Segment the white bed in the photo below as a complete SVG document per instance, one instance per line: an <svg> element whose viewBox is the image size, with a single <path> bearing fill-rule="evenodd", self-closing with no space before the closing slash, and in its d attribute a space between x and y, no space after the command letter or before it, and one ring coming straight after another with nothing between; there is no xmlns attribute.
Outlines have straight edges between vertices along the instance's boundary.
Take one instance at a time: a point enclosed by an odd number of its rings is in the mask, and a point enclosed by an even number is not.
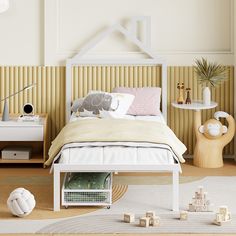
<svg viewBox="0 0 236 236"><path fill-rule="evenodd" d="M178 203L178 196L179 172L181 172L181 167L178 158L169 146L164 144L158 144L143 142L138 143L136 142L85 142L81 143L71 143L64 146L59 156L55 158L53 166L54 168L54 210L60 210L59 195L55 193L60 187L59 181L61 172L102 172L104 171L115 172L172 172L173 178L173 210L177 212L179 208ZM166 126L165 117L161 114L157 116L134 116L126 115L123 119L151 121L158 122ZM95 117L77 117L73 112L70 118L70 122L78 121L88 119L99 119Z"/></svg>
<svg viewBox="0 0 236 236"><path fill-rule="evenodd" d="M170 149L164 145L156 145L149 143L122 143L110 143L112 144L96 143L73 143L68 146L66 144L62 150L62 155L53 163L54 177L54 211L60 211L60 174L68 172L168 172L172 174L173 184L172 211L179 211L179 172L181 172L180 164L175 160L175 156ZM126 116L127 119L143 119L152 121L163 122L167 121L167 66L164 60L158 57L151 51L150 47L144 44L129 31L119 24L110 27L106 30L90 41L81 49L79 53L72 58L67 60L66 65L66 121L68 122L77 119L73 114L71 118L72 86L72 72L73 66L96 65L121 65L126 66L130 65L137 66L153 66L157 65L162 67L161 72L161 86L162 90L161 101L161 107L162 115L155 117L138 117ZM121 33L126 39L134 44L143 52L148 56L146 58L130 59L108 59L96 60L87 58L85 54L98 43L115 31ZM105 84L110 82L103 81ZM132 22L136 24L138 22Z"/></svg>
<svg viewBox="0 0 236 236"><path fill-rule="evenodd" d="M145 164L164 165L168 164L169 165L173 164L178 163L178 159L172 151L170 147L166 145L162 144L143 143L127 142L88 142L84 143L76 143L65 146L57 163L64 164L94 165L106 164L104 165L120 165ZM159 116L138 116L126 115L123 119L136 120L153 121L161 123L166 124L165 120L162 114L157 115ZM90 119L99 119L94 117L79 117L73 112L70 119L70 122L79 120Z"/></svg>

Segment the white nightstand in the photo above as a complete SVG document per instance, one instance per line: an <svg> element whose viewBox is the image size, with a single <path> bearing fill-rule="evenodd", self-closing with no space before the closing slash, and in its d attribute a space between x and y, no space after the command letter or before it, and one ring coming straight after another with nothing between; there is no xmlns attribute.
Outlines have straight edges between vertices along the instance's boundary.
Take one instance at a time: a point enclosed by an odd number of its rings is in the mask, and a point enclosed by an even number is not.
<svg viewBox="0 0 236 236"><path fill-rule="evenodd" d="M201 101L193 101L192 104L179 104L176 102L172 102L172 106L176 108L182 109L193 110L194 112L194 127L197 127L197 129L200 128L196 126L198 126L198 122L197 121L201 120L201 110L212 109L218 106L219 105L215 102L211 102L211 104L210 105L206 105ZM198 166L199 160L198 160L200 157L198 155L194 155L194 163L197 167ZM195 152L193 153L195 154Z"/></svg>
<svg viewBox="0 0 236 236"><path fill-rule="evenodd" d="M212 109L218 106L219 105L215 102L211 102L211 104L210 105L206 105L201 101L194 101L190 104L179 104L176 102L172 102L172 106L176 108L182 109L193 110L197 112L200 112L201 110Z"/></svg>
<svg viewBox="0 0 236 236"><path fill-rule="evenodd" d="M17 146L17 147L21 146L23 147L28 146L32 148L32 158L28 160L8 160L0 158L0 164L5 163L42 163L42 164L46 161L47 157L48 149L48 116L48 114L40 115L39 121L33 122L24 122L18 121L17 116L11 116L10 121L5 121L7 122L0 121L0 149L1 151L4 147ZM1 153L0 156L1 158Z"/></svg>

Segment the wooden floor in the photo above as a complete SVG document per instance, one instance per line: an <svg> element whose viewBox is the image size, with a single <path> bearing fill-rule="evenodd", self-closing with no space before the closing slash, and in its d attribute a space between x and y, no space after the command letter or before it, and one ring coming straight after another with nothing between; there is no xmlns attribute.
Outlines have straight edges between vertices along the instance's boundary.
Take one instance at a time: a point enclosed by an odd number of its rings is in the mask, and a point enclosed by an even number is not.
<svg viewBox="0 0 236 236"><path fill-rule="evenodd" d="M185 164L181 164L183 172L182 175L185 176L236 176L236 163L232 160L225 160L225 162L224 167L215 169L208 169L198 168L194 166L193 167L192 160L188 159ZM14 167L10 165L6 166L1 165L0 168L0 178L6 176L12 175L16 176L17 175L21 176L44 175L42 176L49 175L49 169L44 169L41 167L23 166L19 167L19 165ZM194 236L192 235L201 236L213 236L213 234L162 234L161 235L170 236L184 236L189 235ZM151 173L120 173L120 175L159 175L161 174ZM49 235L57 236L70 235L78 235L85 236L85 234L43 234L44 236ZM91 236L113 236L117 234L115 234L88 234ZM118 235L127 236L143 236L146 234L120 234ZM229 236L236 235L236 234L222 234L220 235ZM19 235L34 235L32 234L16 234ZM153 236L156 235L160 235L160 234L149 234ZM13 234L4 234L6 235L11 235Z"/></svg>

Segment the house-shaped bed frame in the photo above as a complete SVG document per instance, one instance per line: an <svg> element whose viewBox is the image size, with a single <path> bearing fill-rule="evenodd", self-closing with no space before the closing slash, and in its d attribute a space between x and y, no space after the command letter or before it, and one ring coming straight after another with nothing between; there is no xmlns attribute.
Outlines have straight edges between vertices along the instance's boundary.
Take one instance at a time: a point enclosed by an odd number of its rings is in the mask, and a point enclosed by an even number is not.
<svg viewBox="0 0 236 236"><path fill-rule="evenodd" d="M131 30L128 30L119 24L115 24L99 34L84 46L77 55L70 59L67 59L66 64L66 120L68 123L71 113L72 89L72 66L93 65L135 65L139 66L150 65L157 65L162 67L161 73L162 77L161 81L162 85L162 112L165 119L167 120L167 67L164 59L155 56L155 55L150 48L150 17L137 17L132 19L132 26ZM81 165L53 163L54 175L54 211L60 211L60 173L63 172L171 172L173 177L173 197L172 208L175 212L179 210L179 173L181 170L180 164L164 165L88 165ZM148 58L134 59L95 59L86 59L84 55L106 37L110 36L114 32L119 32L129 41L135 45L144 53L148 56ZM145 29L146 35L145 42L140 41L137 37L137 22L139 21L146 22Z"/></svg>

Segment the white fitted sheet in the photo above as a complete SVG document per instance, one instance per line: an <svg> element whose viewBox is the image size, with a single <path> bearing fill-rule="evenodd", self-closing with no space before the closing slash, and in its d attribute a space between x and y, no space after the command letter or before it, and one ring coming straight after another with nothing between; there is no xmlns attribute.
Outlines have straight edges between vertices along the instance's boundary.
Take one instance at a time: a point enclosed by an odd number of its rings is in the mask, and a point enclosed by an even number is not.
<svg viewBox="0 0 236 236"><path fill-rule="evenodd" d="M115 146L109 146L105 147L84 147L68 148L62 151L59 163L64 164L98 165L102 164L113 165L150 164L160 165L167 164L174 164L175 162L172 154L169 150L152 147L137 147Z"/></svg>
<svg viewBox="0 0 236 236"><path fill-rule="evenodd" d="M148 164L162 165L167 164L174 164L178 161L170 147L164 144L141 143L129 142L87 142L85 143L75 143L67 145L64 147L58 160L59 163L64 164L98 165L100 164L113 165ZM166 124L165 120L162 114L156 116L136 116L126 115L123 119L136 120L140 120L162 122L160 123ZM77 117L74 112L71 117L70 122L78 120L91 119L99 119L95 117Z"/></svg>
<svg viewBox="0 0 236 236"><path fill-rule="evenodd" d="M154 121L159 122L165 124L166 124L166 122L163 115L162 114L161 112L159 115L155 116L138 116L126 115L122 118L124 119L135 120ZM72 113L70 120L70 122L78 120L91 119L99 119L101 118L93 117L78 117L77 118L76 113Z"/></svg>

